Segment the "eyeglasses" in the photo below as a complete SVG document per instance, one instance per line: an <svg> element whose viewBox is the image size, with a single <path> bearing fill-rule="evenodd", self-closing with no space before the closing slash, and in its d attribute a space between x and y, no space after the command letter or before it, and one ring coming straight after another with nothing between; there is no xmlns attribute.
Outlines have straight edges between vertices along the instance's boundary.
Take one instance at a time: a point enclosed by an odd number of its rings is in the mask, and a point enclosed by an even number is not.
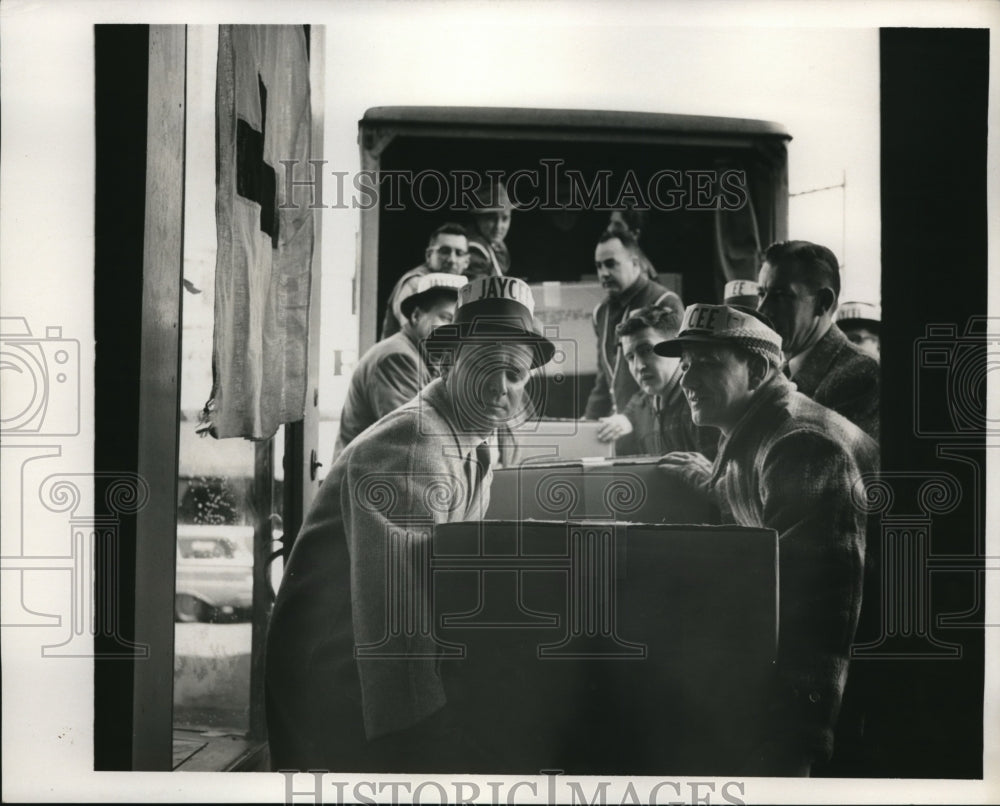
<svg viewBox="0 0 1000 806"><path fill-rule="evenodd" d="M458 259L468 258L469 254L468 250L457 249L447 246L438 246L430 249L430 251L435 252L444 257L449 257L453 256Z"/></svg>

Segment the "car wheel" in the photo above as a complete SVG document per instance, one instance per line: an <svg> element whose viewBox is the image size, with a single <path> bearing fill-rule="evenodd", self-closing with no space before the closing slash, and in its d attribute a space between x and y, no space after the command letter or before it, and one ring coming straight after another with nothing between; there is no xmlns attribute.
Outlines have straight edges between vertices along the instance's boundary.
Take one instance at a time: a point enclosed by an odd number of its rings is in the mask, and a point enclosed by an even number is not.
<svg viewBox="0 0 1000 806"><path fill-rule="evenodd" d="M175 597L175 621L187 623L207 621L211 614L209 606L204 602L196 597L186 594L180 594Z"/></svg>

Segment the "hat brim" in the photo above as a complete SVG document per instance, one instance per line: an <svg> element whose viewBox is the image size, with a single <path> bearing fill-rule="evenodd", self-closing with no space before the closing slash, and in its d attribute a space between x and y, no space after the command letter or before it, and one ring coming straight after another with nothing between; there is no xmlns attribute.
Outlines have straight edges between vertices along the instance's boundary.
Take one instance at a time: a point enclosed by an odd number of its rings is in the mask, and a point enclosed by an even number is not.
<svg viewBox="0 0 1000 806"><path fill-rule="evenodd" d="M499 342L525 344L533 349L532 369L548 364L555 352L555 345L546 337L516 325L493 321L485 322L461 323L441 325L433 330L423 342L426 350L454 349L464 344L493 343Z"/></svg>
<svg viewBox="0 0 1000 806"><path fill-rule="evenodd" d="M685 347L694 344L722 346L740 346L739 340L701 334L683 334L658 343L653 346L654 351L658 356L669 357L680 357Z"/></svg>
<svg viewBox="0 0 1000 806"><path fill-rule="evenodd" d="M413 310L420 302L438 295L453 297L456 301L458 298L458 288L444 285L434 286L421 292L410 295L400 302L400 311L404 317L408 319Z"/></svg>
<svg viewBox="0 0 1000 806"><path fill-rule="evenodd" d="M876 329L880 328L881 324L879 320L861 317L847 317L836 321L837 326L852 325L859 325Z"/></svg>

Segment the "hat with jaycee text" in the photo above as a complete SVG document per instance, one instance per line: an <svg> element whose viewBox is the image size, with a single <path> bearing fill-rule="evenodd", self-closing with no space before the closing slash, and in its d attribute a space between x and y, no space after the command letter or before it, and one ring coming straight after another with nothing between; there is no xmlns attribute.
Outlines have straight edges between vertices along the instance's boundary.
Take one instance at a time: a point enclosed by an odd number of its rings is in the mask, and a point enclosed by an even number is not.
<svg viewBox="0 0 1000 806"><path fill-rule="evenodd" d="M658 355L675 357L680 356L685 346L693 343L723 345L735 345L762 356L775 366L783 364L781 336L768 324L764 315L752 309L725 305L692 304L686 308L678 333L674 338L656 344L653 349Z"/></svg>
<svg viewBox="0 0 1000 806"><path fill-rule="evenodd" d="M434 329L424 342L426 349L452 348L463 343L480 343L511 342L527 344L534 350L533 367L544 365L552 358L556 347L544 334L534 315L534 300L530 287L523 281L515 278L490 276L473 280L459 289L457 306L454 321Z"/></svg>
<svg viewBox="0 0 1000 806"><path fill-rule="evenodd" d="M743 279L745 280L733 280L726 283L724 290L724 299L723 301L725 305L740 305L753 308L756 308L759 298L759 286L757 282Z"/></svg>
<svg viewBox="0 0 1000 806"><path fill-rule="evenodd" d="M399 303L400 310L405 317L409 318L414 308L422 302L431 298L436 295L448 296L456 301L459 291L468 281L466 276L440 272L432 272L425 275L420 276L406 295L402 297Z"/></svg>

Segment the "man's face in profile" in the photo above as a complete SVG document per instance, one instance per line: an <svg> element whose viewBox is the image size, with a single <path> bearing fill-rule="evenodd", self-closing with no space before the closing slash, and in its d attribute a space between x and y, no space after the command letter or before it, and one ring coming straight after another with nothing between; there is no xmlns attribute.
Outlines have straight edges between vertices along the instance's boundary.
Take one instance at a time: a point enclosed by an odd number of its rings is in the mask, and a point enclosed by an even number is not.
<svg viewBox="0 0 1000 806"><path fill-rule="evenodd" d="M749 363L732 349L724 346L693 344L684 348L681 357L681 385L690 407L693 421L699 426L714 426L727 435L742 416L752 396Z"/></svg>
<svg viewBox="0 0 1000 806"><path fill-rule="evenodd" d="M410 318L418 341L426 339L434 329L442 325L449 324L453 321L457 303L455 299L442 299L426 307L416 306Z"/></svg>
<svg viewBox="0 0 1000 806"><path fill-rule="evenodd" d="M487 342L471 342L463 344L459 350L454 365L448 373L446 384L452 397L456 412L474 433L486 435L502 425L523 419L528 400L524 390L529 379L533 355L532 348L524 344L499 341Z"/></svg>
<svg viewBox="0 0 1000 806"><path fill-rule="evenodd" d="M821 313L816 292L810 287L796 267L787 263L774 265L765 261L760 271L758 281L760 298L758 309L769 318L782 339L782 348L787 357L791 357L800 353L809 342L818 325Z"/></svg>

